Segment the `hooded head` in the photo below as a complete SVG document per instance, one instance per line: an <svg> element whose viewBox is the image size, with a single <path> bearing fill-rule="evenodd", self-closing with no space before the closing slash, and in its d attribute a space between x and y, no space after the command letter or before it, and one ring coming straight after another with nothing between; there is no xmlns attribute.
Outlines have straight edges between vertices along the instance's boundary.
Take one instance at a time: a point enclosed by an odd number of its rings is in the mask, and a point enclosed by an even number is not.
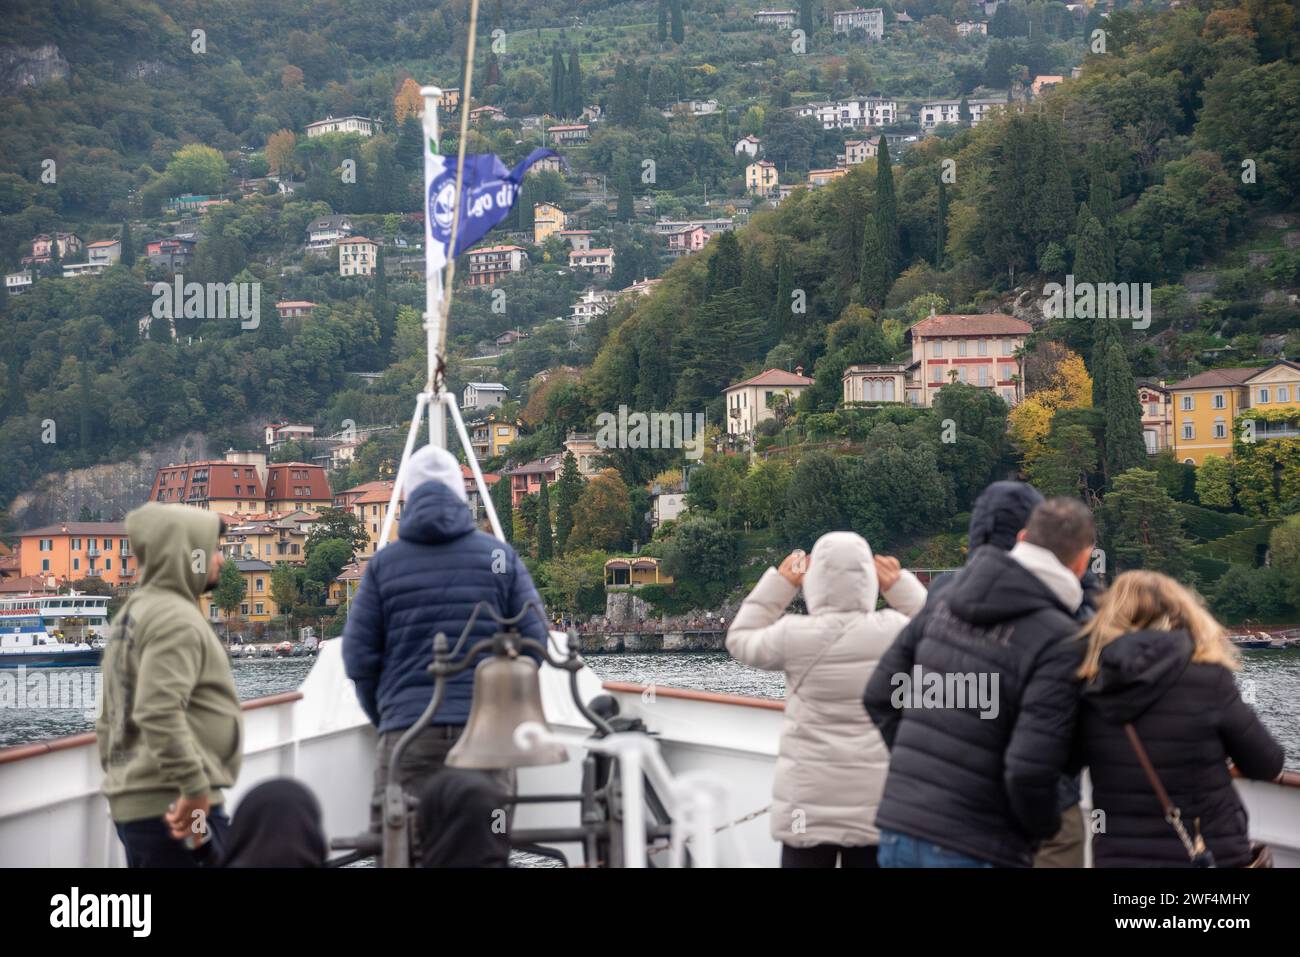
<svg viewBox="0 0 1300 957"><path fill-rule="evenodd" d="M870 546L861 536L851 532L831 532L821 537L814 545L802 586L806 604L810 613L817 614L832 612L870 612L875 610L878 594L878 581Z"/></svg>
<svg viewBox="0 0 1300 957"><path fill-rule="evenodd" d="M463 503L468 501L460 465L454 456L444 448L431 445L427 445L415 453L408 462L404 485L404 490L407 496L424 483L430 481L437 481L448 487Z"/></svg>
<svg viewBox="0 0 1300 957"><path fill-rule="evenodd" d="M327 852L320 805L311 791L294 779L281 778L268 781L252 789L240 802L229 830L222 863L224 867L313 868L325 867Z"/></svg>
<svg viewBox="0 0 1300 957"><path fill-rule="evenodd" d="M216 513L179 504L149 503L128 513L125 524L133 552L137 558L140 570L140 585L166 589L194 600L205 590L211 560L218 547L220 519Z"/></svg>
<svg viewBox="0 0 1300 957"><path fill-rule="evenodd" d="M501 809L505 806L506 796L492 778L480 771L454 768L445 768L428 779L420 796L417 814L422 846L421 868L502 868L508 866L510 846L507 834L494 825Z"/></svg>
<svg viewBox="0 0 1300 957"><path fill-rule="evenodd" d="M969 551L973 552L981 546L990 544L1008 552L1016 543L1018 533L1025 528L1034 509L1044 501L1044 497L1031 485L1016 481L998 481L990 485L981 493L972 510L969 528Z"/></svg>

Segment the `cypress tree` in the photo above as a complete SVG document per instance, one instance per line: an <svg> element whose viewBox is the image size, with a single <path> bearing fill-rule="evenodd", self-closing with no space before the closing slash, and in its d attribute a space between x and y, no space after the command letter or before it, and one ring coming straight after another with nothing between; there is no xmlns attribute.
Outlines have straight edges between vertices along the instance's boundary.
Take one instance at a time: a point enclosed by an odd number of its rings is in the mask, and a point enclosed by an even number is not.
<svg viewBox="0 0 1300 957"><path fill-rule="evenodd" d="M879 246L886 276L886 289L895 276L900 265L900 250L897 202L887 141L882 134L877 159L876 192L876 222L879 233Z"/></svg>
<svg viewBox="0 0 1300 957"><path fill-rule="evenodd" d="M84 451L90 449L93 439L93 409L94 403L92 392L89 359L83 356L80 363L79 376L79 446Z"/></svg>
<svg viewBox="0 0 1300 957"><path fill-rule="evenodd" d="M502 529L503 534L507 543L513 542L513 511L511 491L510 487L511 483L508 477L503 476L491 487L489 494Z"/></svg>
<svg viewBox="0 0 1300 957"><path fill-rule="evenodd" d="M129 220L124 220L122 226L120 262L127 267L133 266L135 262L135 252L129 224Z"/></svg>
<svg viewBox="0 0 1300 957"><path fill-rule="evenodd" d="M404 118L400 127L396 149L396 157L398 165L408 171L422 170L424 157L423 132L421 121L412 113Z"/></svg>
<svg viewBox="0 0 1300 957"><path fill-rule="evenodd" d="M859 303L875 309L882 307L888 289L889 281L884 255L880 243L880 230L876 216L870 216L865 226L860 257L861 268L859 278Z"/></svg>
<svg viewBox="0 0 1300 957"><path fill-rule="evenodd" d="M1108 481L1129 469L1145 466L1147 458L1141 420L1141 410L1131 367L1125 355L1122 344L1117 337L1110 340L1100 374L1106 382L1103 415L1105 434L1104 452L1105 470Z"/></svg>
<svg viewBox="0 0 1300 957"><path fill-rule="evenodd" d="M969 128L972 123L972 116L967 98L963 96L960 101L958 111L958 125L964 128Z"/></svg>
<svg viewBox="0 0 1300 957"><path fill-rule="evenodd" d="M552 58L551 81L551 94L550 101L552 114L558 116L564 116L565 98L565 68L562 54L558 46L553 49Z"/></svg>
<svg viewBox="0 0 1300 957"><path fill-rule="evenodd" d="M681 4L681 0L670 0L671 37L674 43L679 45L684 42L684 28L683 13Z"/></svg>
<svg viewBox="0 0 1300 957"><path fill-rule="evenodd" d="M1105 230L1091 212L1087 203L1082 203L1079 209L1074 240L1074 255L1073 274L1076 282L1102 283L1111 282L1113 271L1113 257Z"/></svg>
<svg viewBox="0 0 1300 957"><path fill-rule="evenodd" d="M538 501L536 520L537 546L537 558L542 561L548 560L552 557L553 549L553 543L549 501L548 483L543 475Z"/></svg>
<svg viewBox="0 0 1300 957"><path fill-rule="evenodd" d="M555 542L557 554L563 555L573 526L574 518L573 510L580 496L583 484L574 455L566 451L560 475L556 483Z"/></svg>
<svg viewBox="0 0 1300 957"><path fill-rule="evenodd" d="M792 312L793 281L791 265L786 251L783 246L778 252L776 297L772 309L772 325L778 336L783 337L785 333L793 324L795 314Z"/></svg>
<svg viewBox="0 0 1300 957"><path fill-rule="evenodd" d="M800 29L804 30L805 39L810 38L814 31L812 0L800 0L799 5L799 15Z"/></svg>
<svg viewBox="0 0 1300 957"><path fill-rule="evenodd" d="M711 297L735 288L741 285L743 278L742 255L739 242L733 231L726 231L711 242L711 253L707 264L706 294Z"/></svg>
<svg viewBox="0 0 1300 957"><path fill-rule="evenodd" d="M631 221L635 215L631 180L626 161L621 163L617 181L617 200L616 219L623 221Z"/></svg>
<svg viewBox="0 0 1300 957"><path fill-rule="evenodd" d="M936 218L936 240L934 261L936 268L942 269L945 258L946 234L947 204L946 186L941 176L938 185L937 213Z"/></svg>
<svg viewBox="0 0 1300 957"><path fill-rule="evenodd" d="M583 83L578 51L574 49L570 53L568 70L566 76L566 92L570 115L576 117L581 115L583 108Z"/></svg>
<svg viewBox="0 0 1300 957"><path fill-rule="evenodd" d="M666 42L668 38L668 23L667 10L665 0L659 0L658 11L657 38L659 43L662 44Z"/></svg>

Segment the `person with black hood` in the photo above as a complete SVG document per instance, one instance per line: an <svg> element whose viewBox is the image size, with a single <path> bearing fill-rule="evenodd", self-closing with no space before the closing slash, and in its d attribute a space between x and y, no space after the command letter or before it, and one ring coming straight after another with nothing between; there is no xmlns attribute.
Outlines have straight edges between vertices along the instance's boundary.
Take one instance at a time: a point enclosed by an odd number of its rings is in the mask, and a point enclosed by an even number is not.
<svg viewBox="0 0 1300 957"><path fill-rule="evenodd" d="M1053 498L1037 506L1010 552L991 543L977 548L964 567L905 628L870 677L863 703L892 753L877 821L880 832L879 864L886 867L1029 867L1037 845L1057 833L1061 822L1059 782L1070 755L1078 698L1077 670L1084 651L1075 617L1083 600L1082 578L1091 560L1096 531L1090 510L1076 498Z"/></svg>
<svg viewBox="0 0 1300 957"><path fill-rule="evenodd" d="M312 792L299 782L289 778L276 778L256 786L240 801L232 822L220 866L231 868L321 868L326 865L327 843L323 828L321 807Z"/></svg>
<svg viewBox="0 0 1300 957"><path fill-rule="evenodd" d="M477 605L484 601L501 617L513 617L533 606L517 625L523 636L545 643L549 638L544 608L525 565L509 545L477 529L469 506L459 463L447 450L431 445L418 450L408 462L403 481L406 497L397 540L381 549L368 562L343 632L343 660L362 707L379 732L371 824L377 832L391 753L402 733L416 722L432 698L434 679L428 670L433 658L432 638L441 630L454 648ZM429 725L403 752L400 780L405 791L417 793L424 779L440 770L467 722L472 702L474 669L469 667L448 679L443 702ZM467 645L494 635L499 628L489 614L480 614L467 638ZM513 791L513 771L492 772L504 789Z"/></svg>
<svg viewBox="0 0 1300 957"><path fill-rule="evenodd" d="M1029 483L1007 480L992 483L980 495L973 507L969 524L968 555L973 555L981 546L990 545L1008 552L1015 546L1032 512L1045 498ZM1057 834L1040 845L1035 855L1034 867L1082 868L1085 864L1085 824L1081 805L1081 787L1078 775L1063 775L1058 785L1059 805L1062 817L1061 827ZM1087 621L1095 612L1097 598L1102 590L1099 579L1090 566L1081 579L1084 598L1074 616L1080 623ZM955 576L951 573L939 577L930 586L931 597L945 588Z"/></svg>
<svg viewBox="0 0 1300 957"><path fill-rule="evenodd" d="M1284 751L1239 694L1232 672L1240 667L1239 655L1218 624L1193 593L1169 577L1153 571L1129 571L1119 576L1102 600L1097 614L1086 627L1087 651L1079 673L1084 680L1075 763L1089 767L1094 806L1104 812L1106 826L1093 836L1093 860L1096 867L1192 867L1193 853L1207 849L1217 867L1249 867L1252 857L1247 815L1232 781L1228 760L1248 779L1275 780L1283 771ZM1164 806L1144 766L1144 758L1178 813L1183 835L1165 817Z"/></svg>

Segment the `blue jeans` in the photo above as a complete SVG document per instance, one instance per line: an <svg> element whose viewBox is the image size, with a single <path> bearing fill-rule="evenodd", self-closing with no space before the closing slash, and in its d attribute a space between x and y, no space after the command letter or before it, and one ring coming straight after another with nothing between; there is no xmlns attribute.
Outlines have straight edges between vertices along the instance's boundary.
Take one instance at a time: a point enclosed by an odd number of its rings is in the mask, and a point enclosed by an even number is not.
<svg viewBox="0 0 1300 957"><path fill-rule="evenodd" d="M906 834L882 828L880 832L880 842L878 854L879 866L883 868L993 868L995 864L980 860Z"/></svg>

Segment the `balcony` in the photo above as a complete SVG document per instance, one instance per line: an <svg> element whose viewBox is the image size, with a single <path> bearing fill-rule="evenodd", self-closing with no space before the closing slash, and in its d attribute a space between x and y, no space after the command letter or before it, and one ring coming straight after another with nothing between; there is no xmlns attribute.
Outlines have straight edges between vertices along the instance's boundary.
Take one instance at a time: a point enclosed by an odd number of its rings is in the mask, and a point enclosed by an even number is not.
<svg viewBox="0 0 1300 957"><path fill-rule="evenodd" d="M86 551L87 557L93 558L101 555L102 553L100 548L95 545L88 545Z"/></svg>
<svg viewBox="0 0 1300 957"><path fill-rule="evenodd" d="M123 545L119 550L119 555L123 558L127 558L132 557L133 553L128 545Z"/></svg>

